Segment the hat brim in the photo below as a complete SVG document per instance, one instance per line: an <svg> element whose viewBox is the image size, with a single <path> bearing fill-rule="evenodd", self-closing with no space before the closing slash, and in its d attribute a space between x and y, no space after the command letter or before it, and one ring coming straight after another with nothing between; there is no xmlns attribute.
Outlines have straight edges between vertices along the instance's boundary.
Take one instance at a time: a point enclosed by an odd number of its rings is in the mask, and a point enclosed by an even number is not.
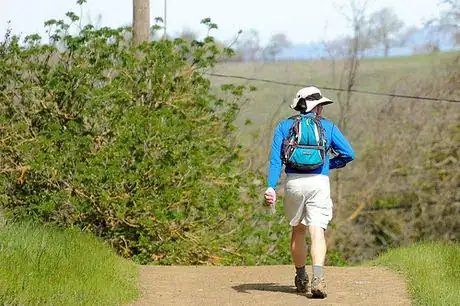
<svg viewBox="0 0 460 306"><path fill-rule="evenodd" d="M328 98L324 97L320 98L322 99L311 101L307 101L307 107L306 112L310 112L312 110L318 105L326 105L331 104L334 102ZM295 98L290 106L293 110L297 105L297 104L300 99L301 98Z"/></svg>

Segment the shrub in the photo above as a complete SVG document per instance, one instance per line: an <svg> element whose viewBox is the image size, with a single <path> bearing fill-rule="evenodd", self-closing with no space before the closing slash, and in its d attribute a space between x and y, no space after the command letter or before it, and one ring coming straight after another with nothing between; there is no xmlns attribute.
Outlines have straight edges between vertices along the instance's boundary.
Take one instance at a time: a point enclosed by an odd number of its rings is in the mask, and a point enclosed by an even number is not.
<svg viewBox="0 0 460 306"><path fill-rule="evenodd" d="M235 143L232 133L238 98L243 94L243 87L227 85L225 100L210 92L210 83L200 71L214 65L220 56L231 53L229 49L219 50L212 37L187 43L182 39L154 41L133 47L127 39L129 28L118 29L85 27L76 35L69 34L78 17L69 12L66 20L51 20L46 23L50 36L50 43L44 45L38 35L29 35L23 40L8 33L0 49L0 118L1 170L0 185L3 191L1 201L6 213L17 218L30 218L69 227L77 227L94 233L108 241L123 255L144 262L154 260L164 263L197 263L208 260L209 244L230 221L237 217L240 209L240 185L244 182L239 175L240 149ZM202 22L211 29L216 26L208 19ZM200 239L204 232L210 239Z"/></svg>
<svg viewBox="0 0 460 306"><path fill-rule="evenodd" d="M232 54L232 50L218 47L213 37L187 42L182 39L154 41L137 46L130 45L130 28L95 28L89 25L71 35L77 16L69 12L65 20L51 20L45 23L50 37L49 43L44 43L39 35L29 35L23 40L7 33L0 48L0 188L5 191L0 195L0 203L6 215L18 219L28 219L91 232L107 241L123 255L142 263L152 262L160 264L290 264L288 226L282 217L267 216L256 195L261 193L255 182L261 182L261 178L249 172L241 157L241 148L235 139L233 122L238 112L238 103L245 93L245 86L226 84L217 92L203 73L223 58ZM208 18L201 22L211 30L217 27ZM340 254L334 254L330 263L343 263Z"/></svg>

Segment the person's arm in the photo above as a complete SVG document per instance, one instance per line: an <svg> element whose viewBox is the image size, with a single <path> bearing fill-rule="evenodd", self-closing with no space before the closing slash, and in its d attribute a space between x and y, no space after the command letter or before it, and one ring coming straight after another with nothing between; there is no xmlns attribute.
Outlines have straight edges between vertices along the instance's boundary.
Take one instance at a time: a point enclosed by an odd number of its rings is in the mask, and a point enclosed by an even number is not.
<svg viewBox="0 0 460 306"><path fill-rule="evenodd" d="M333 125L332 132L332 137L331 144L332 148L338 155L329 160L329 169L333 169L345 167L347 163L348 163L355 159L355 154L350 144L341 132L337 126Z"/></svg>
<svg viewBox="0 0 460 306"><path fill-rule="evenodd" d="M283 140L282 127L281 129L282 123L280 123L276 128L274 134L272 144L270 159L270 164L268 174L268 187L275 189L279 179L282 170L282 166L281 153Z"/></svg>

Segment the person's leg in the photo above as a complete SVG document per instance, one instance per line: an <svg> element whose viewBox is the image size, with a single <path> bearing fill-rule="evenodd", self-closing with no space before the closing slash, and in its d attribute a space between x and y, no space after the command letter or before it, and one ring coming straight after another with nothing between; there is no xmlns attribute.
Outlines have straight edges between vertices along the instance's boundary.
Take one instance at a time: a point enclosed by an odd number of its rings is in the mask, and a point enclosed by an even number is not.
<svg viewBox="0 0 460 306"><path fill-rule="evenodd" d="M324 232L324 229L318 226L314 225L309 225L309 231L311 239L311 252L312 262L313 266L324 266L325 258L327 249L326 248L326 244Z"/></svg>
<svg viewBox="0 0 460 306"><path fill-rule="evenodd" d="M300 224L292 228L291 245L291 253L293 261L296 267L300 267L305 266L307 253L306 238L306 225Z"/></svg>
<svg viewBox="0 0 460 306"><path fill-rule="evenodd" d="M292 228L291 245L291 253L294 264L296 269L295 284L298 292L304 293L307 291L308 283L308 276L306 273L306 268L305 268L307 252L306 247L306 225L300 224Z"/></svg>
<svg viewBox="0 0 460 306"><path fill-rule="evenodd" d="M310 225L309 230L311 238L311 251L313 270L313 279L311 289L313 296L323 298L327 296L326 286L323 275L323 269L327 248L325 239L324 230L321 226Z"/></svg>

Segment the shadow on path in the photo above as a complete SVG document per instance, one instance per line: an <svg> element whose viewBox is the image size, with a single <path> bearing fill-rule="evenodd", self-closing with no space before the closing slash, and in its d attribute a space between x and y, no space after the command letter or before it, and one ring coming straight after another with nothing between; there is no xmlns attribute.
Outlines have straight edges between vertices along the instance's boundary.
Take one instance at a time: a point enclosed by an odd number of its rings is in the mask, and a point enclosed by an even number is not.
<svg viewBox="0 0 460 306"><path fill-rule="evenodd" d="M232 286L233 289L241 293L250 293L247 291L254 291L252 290L261 291L283 292L285 293L298 294L295 287L293 286L280 285L276 283L251 283L247 284L243 284L235 286Z"/></svg>
<svg viewBox="0 0 460 306"><path fill-rule="evenodd" d="M247 291L263 291L280 292L305 296L310 299L318 299L317 297L313 297L310 292L305 293L301 293L297 292L295 287L293 286L280 285L276 283L251 283L247 284L243 284L231 287L239 293L251 293Z"/></svg>

